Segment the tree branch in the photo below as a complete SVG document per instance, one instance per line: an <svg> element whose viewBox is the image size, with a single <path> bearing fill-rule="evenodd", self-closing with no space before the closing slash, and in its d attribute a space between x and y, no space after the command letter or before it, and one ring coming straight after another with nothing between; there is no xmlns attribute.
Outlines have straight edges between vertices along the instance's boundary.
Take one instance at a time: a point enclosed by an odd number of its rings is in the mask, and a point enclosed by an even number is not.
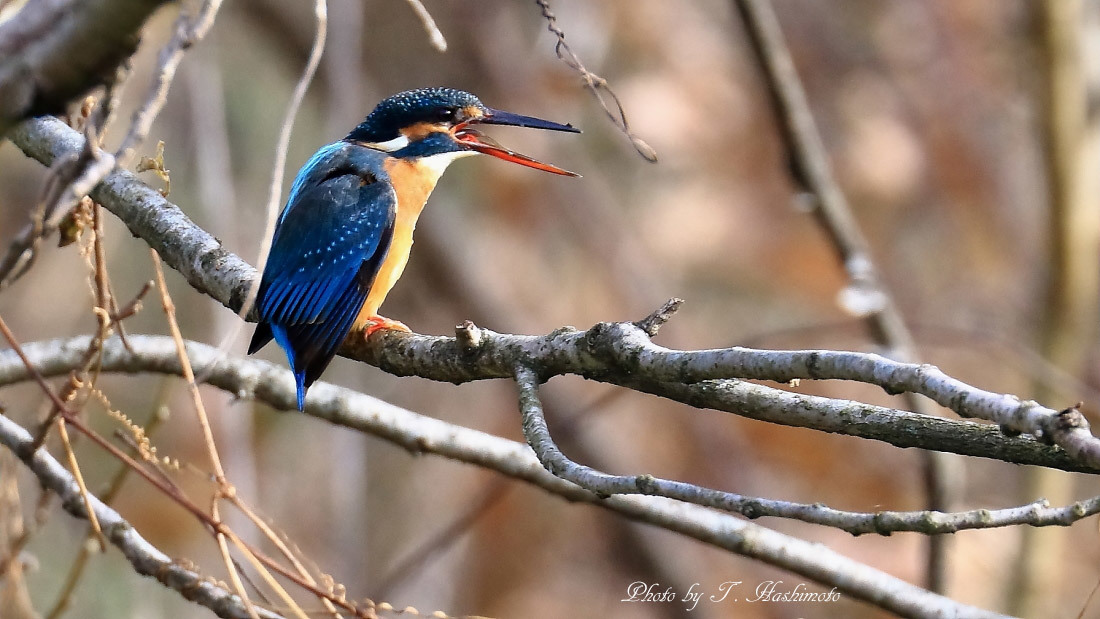
<svg viewBox="0 0 1100 619"><path fill-rule="evenodd" d="M962 530L1027 524L1033 526L1066 526L1100 511L1100 497L1053 509L1042 499L1027 505L999 510L983 509L957 513L884 511L863 513L837 510L821 504L802 504L746 496L704 488L692 484L655 478L648 475L615 476L603 474L568 460L550 440L536 391L537 378L530 369L523 368L518 381L526 404L521 407L525 435L543 467L555 475L602 496L617 494L646 494L666 497L737 513L753 519L767 516L787 518L838 528L854 535L872 533L884 535L905 531L933 534L952 533ZM198 375L209 372L208 383L243 398L254 398L281 409L295 409L293 384L286 370L262 361L234 358L221 361L212 347L189 341L186 348ZM182 376L179 356L173 357L172 339L155 336L130 336L128 349L121 341L111 340L103 345L102 371L129 373L155 372ZM325 410L325 406L307 406L306 413L385 438L413 451L437 451L427 435L414 427L414 434L395 441L390 424L400 420L400 416L421 418L416 414L364 395L355 401L360 408L347 401L340 406L357 411L385 407L399 413L399 417L386 421L348 423L343 414ZM47 377L64 376L81 365L89 341L86 337L31 343L23 346L31 364ZM0 352L0 387L29 379L26 365L12 351ZM439 453L465 461L488 466L506 474L511 472L461 454ZM339 389L327 384L319 389Z"/></svg>
<svg viewBox="0 0 1100 619"><path fill-rule="evenodd" d="M712 510L660 497L618 495L602 498L546 471L526 445L410 412L358 392L320 382L313 385L305 413L377 436L415 453L432 453L485 467L532 484L568 500L594 504L640 522L651 524L791 571L901 615L913 617L1001 617L996 614L954 602L866 566L823 547ZM254 398L286 411L296 408L294 381L289 371L264 361L218 357L214 348L196 343L187 343L188 356L198 372L208 377L208 383L244 398ZM152 372L180 375L182 369L171 338L135 335L129 337L133 353L113 339L103 345L102 371L135 373ZM89 339L85 337L28 344L22 347L32 364L45 376L63 375L78 364ZM0 352L0 386L28 378L28 370L13 352Z"/></svg>
<svg viewBox="0 0 1100 619"><path fill-rule="evenodd" d="M63 112L66 105L76 97L109 79L117 67L135 52L139 39L138 33L146 20L165 0L37 0L25 4L14 16L0 24L0 137L16 123L30 116Z"/></svg>
<svg viewBox="0 0 1100 619"><path fill-rule="evenodd" d="M235 310L240 307L250 282L256 275L256 270L237 256L223 249L219 241L196 225L176 206L128 170L115 170L90 192L90 196L109 210L125 223L133 234L141 238L161 255L167 264L182 274L192 286ZM85 141L83 136L57 119L42 117L26 121L10 131L8 137L28 155L49 166L58 157L74 156L82 151Z"/></svg>
<svg viewBox="0 0 1100 619"><path fill-rule="evenodd" d="M235 619L249 618L248 610L237 596L213 584L205 577L181 566L146 540L119 514L90 493L87 497L108 541L121 551L137 573L154 578L167 587L178 592L188 600L209 608L220 617ZM0 414L0 442L12 451L38 479L42 485L57 494L64 509L77 518L87 519L87 511L77 483L64 467L43 449L33 450L33 438L27 431L7 417ZM279 619L281 615L257 609L260 616L266 619ZM89 339L83 338L83 345L86 349ZM73 348L72 352L79 357L80 352ZM12 356L11 351L6 351L6 356ZM71 367L80 368L80 362Z"/></svg>
<svg viewBox="0 0 1100 619"><path fill-rule="evenodd" d="M845 197L833 175L827 154L777 16L770 0L734 0L734 5L744 23L750 45L759 64L771 103L776 111L781 137L788 151L793 180L812 200L812 212L831 244L849 279L848 287L841 295L845 309L861 317L876 342L886 347L889 355L901 361L910 362L918 359L914 340L893 297L877 272L869 247ZM921 454L929 509L948 511L959 490L953 479L959 477L958 465L944 455L929 452ZM946 538L933 538L929 541L928 580L931 589L942 592L946 586ZM934 416L935 408L909 391L905 397L905 406L918 413Z"/></svg>
<svg viewBox="0 0 1100 619"><path fill-rule="evenodd" d="M634 323L602 323L585 332L567 326L544 336L506 335L479 328L476 346L465 339L381 331L365 341L360 333L351 333L341 350L343 356L373 364L395 375L412 375L453 383L493 378L512 378L517 363L534 367L542 379L568 373L627 387L701 407L707 407L761 420L884 441L900 447L915 447L1081 472L1100 473L1100 441L1089 432L1085 419L1071 411L1061 412L1010 396L981 390L944 375L933 366L899 363L874 354L824 351L772 351L737 348L707 351L673 351L654 345ZM153 248L195 288L237 311L257 271L188 219L180 209L125 170L110 174L91 194ZM856 380L878 385L892 393L911 392L926 395L964 416L980 417L1032 436L1006 437L995 426L915 414L849 401L810 396L734 380L703 380L715 376L788 381L795 378ZM29 155L45 163L83 147L83 137L56 119L42 118L27 121L11 132L11 139ZM1034 437L1057 442L1065 449L1046 446Z"/></svg>
<svg viewBox="0 0 1100 619"><path fill-rule="evenodd" d="M572 461L561 452L549 434L538 393L538 380L533 370L520 366L516 371L524 436L543 466L554 475L570 481L600 496L639 494L664 497L741 514L752 519L770 515L838 528L855 535L870 533L885 535L900 531L920 532L929 535L953 533L963 530L1028 524L1033 526L1068 525L1100 512L1100 496L1059 508L1051 508L1046 500L1041 499L1027 505L999 510L979 509L966 512L948 513L930 511L858 513L836 510L819 503L804 504L738 495L679 481L656 478L651 475L610 475Z"/></svg>

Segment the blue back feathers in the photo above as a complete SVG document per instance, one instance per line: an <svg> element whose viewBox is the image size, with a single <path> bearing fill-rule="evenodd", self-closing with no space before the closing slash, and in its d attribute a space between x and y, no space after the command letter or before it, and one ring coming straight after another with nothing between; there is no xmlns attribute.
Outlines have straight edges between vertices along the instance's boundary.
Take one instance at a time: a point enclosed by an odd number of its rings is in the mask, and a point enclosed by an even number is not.
<svg viewBox="0 0 1100 619"><path fill-rule="evenodd" d="M261 319L249 347L250 355L274 338L286 353L296 380L298 409L303 409L305 392L329 364L357 316L389 248L396 213L397 199L382 164L384 154L343 141L321 148L299 172L279 220L269 257L263 272L257 305Z"/></svg>

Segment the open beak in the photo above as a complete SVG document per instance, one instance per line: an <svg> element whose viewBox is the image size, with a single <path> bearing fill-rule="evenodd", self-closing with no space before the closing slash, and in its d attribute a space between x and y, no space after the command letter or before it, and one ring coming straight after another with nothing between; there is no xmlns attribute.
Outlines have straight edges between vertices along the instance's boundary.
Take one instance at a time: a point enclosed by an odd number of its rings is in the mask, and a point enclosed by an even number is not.
<svg viewBox="0 0 1100 619"><path fill-rule="evenodd" d="M536 169L561 175L576 177L581 175L536 160L506 148L469 126L472 123L506 125L576 133L581 131L567 124L562 124L503 111L490 109L488 114L481 118L456 126L454 135L455 139L472 150L508 161Z"/></svg>

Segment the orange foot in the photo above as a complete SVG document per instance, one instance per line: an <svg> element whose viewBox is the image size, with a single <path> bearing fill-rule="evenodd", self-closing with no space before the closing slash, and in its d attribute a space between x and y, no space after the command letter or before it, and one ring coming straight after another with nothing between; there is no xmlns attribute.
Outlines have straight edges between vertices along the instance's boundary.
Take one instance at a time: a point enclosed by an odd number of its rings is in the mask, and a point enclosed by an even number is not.
<svg viewBox="0 0 1100 619"><path fill-rule="evenodd" d="M364 338L369 338L375 332L383 329L387 329L406 332L412 331L402 322L376 315L370 317L366 322L366 328L364 334Z"/></svg>

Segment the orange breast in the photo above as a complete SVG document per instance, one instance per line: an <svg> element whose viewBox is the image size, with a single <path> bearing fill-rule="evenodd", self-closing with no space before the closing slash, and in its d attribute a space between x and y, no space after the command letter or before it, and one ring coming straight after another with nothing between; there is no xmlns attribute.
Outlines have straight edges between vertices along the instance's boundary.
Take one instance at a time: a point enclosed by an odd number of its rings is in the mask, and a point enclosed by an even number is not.
<svg viewBox="0 0 1100 619"><path fill-rule="evenodd" d="M355 329L361 328L370 317L375 316L388 293L400 277L407 263L413 241L413 232L418 218L442 171L431 165L426 165L417 160L390 158L383 162L397 194L397 211L393 237L386 257L355 323Z"/></svg>

